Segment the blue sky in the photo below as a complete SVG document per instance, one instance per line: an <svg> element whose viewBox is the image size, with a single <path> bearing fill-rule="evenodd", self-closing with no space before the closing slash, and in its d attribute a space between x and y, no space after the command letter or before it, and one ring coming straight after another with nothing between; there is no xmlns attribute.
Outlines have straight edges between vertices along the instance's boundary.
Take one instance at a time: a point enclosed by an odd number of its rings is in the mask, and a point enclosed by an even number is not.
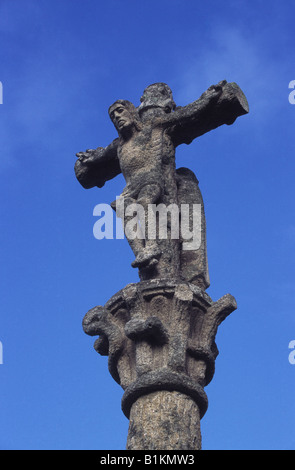
<svg viewBox="0 0 295 470"><path fill-rule="evenodd" d="M177 165L191 168L197 175L205 202L210 282L208 293L215 301L228 292L235 296L239 308L221 325L216 339L220 354L217 359L215 377L206 389L210 405L201 425L204 449L294 449L294 401L295 367L288 361L290 341L295 340L294 281L295 220L294 215L294 130L295 106L289 103L289 82L294 79L294 2L230 0L226 2L186 0L109 0L105 3L98 0L0 0L0 80L3 85L3 102L0 106L1 288L0 340L3 347L3 362L0 366L0 449L125 449L128 423L120 408L122 390L107 371L107 358L97 355L93 348L93 339L83 333L81 324L84 314L95 305L102 305L115 293L129 283L138 281L137 271L130 267L133 257L126 240L96 240L93 235L93 207L99 203L110 203L122 190L124 183L121 174L101 189L83 190L74 176L75 152L106 145L117 136L106 110L118 98L127 99L137 105L145 86L155 82L166 82L172 89L176 105L184 105L195 100L211 85L223 79L237 82L248 97L251 113L238 119L233 126L223 126L177 150Z"/></svg>

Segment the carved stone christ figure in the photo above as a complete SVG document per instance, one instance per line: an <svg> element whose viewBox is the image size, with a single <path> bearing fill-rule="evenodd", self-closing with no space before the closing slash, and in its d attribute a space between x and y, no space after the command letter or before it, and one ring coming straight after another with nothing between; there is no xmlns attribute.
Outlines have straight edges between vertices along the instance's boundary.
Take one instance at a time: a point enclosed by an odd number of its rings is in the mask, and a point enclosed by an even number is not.
<svg viewBox="0 0 295 470"><path fill-rule="evenodd" d="M145 89L138 108L126 100L119 100L109 107L109 115L118 133L118 138L105 148L99 147L95 150L78 153L75 168L77 178L84 188L101 187L110 179L122 172L126 185L120 197L112 206L123 219L124 227L128 226L128 221L135 215L129 210L135 202L144 209L138 220L145 237L133 238L126 231L126 236L136 257L131 266L139 268L140 279L163 278L183 279L195 284L205 290L209 285L206 246L206 235L204 207L197 179L191 171L185 168L175 169L175 150L177 146L184 143L188 144L201 135L224 124L232 124L237 117L248 112L248 105L244 94L235 83L227 83L225 80L208 88L199 99L184 107L176 107L169 87L162 82L151 85ZM172 215L167 213L167 226L168 236L165 240L156 236L149 239L147 223L151 214L161 204L168 208L190 205L189 220L190 226L193 218L192 206L196 204L201 206L200 219L201 241L197 249L184 250L184 241L181 237L175 238L171 235ZM179 216L181 220L181 210Z"/></svg>
<svg viewBox="0 0 295 470"><path fill-rule="evenodd" d="M130 205L136 203L142 206L144 213L144 219L140 222L145 225L148 220L148 215L149 205L157 203L162 197L164 187L163 182L161 154L156 152L157 144L157 139L156 134L152 135L153 130L144 125L136 117L137 112L133 104L127 101L119 100L114 103L109 109L109 115L117 130L119 135L119 143L117 153L121 170L126 182L126 186L121 196L124 206L124 227L128 222L128 215L126 215L126 211ZM144 267L149 268L157 264L161 251L156 239L150 239L147 235L146 229L144 227L144 241L140 238L127 237L132 249L136 256L135 260L132 264L133 267Z"/></svg>

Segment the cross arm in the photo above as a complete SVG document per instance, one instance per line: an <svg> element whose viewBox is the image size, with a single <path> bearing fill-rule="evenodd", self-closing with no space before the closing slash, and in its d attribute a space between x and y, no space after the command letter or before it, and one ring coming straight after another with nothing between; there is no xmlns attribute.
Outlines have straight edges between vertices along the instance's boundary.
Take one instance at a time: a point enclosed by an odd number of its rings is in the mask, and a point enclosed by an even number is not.
<svg viewBox="0 0 295 470"><path fill-rule="evenodd" d="M81 185L86 189L88 189L96 186L100 188L104 186L105 182L117 176L121 171L117 154L118 142L118 138L105 148L99 147L94 150L90 149L85 152L81 152L76 154L78 158L74 168L76 176Z"/></svg>
<svg viewBox="0 0 295 470"><path fill-rule="evenodd" d="M196 138L224 124L231 125L240 116L249 112L249 108L247 100L244 94L240 88L236 83L229 83L224 80L216 85L211 86L202 94L200 98L187 106L178 108L168 116L167 123L170 128L170 132L172 140L175 146L179 145L183 143L189 144Z"/></svg>

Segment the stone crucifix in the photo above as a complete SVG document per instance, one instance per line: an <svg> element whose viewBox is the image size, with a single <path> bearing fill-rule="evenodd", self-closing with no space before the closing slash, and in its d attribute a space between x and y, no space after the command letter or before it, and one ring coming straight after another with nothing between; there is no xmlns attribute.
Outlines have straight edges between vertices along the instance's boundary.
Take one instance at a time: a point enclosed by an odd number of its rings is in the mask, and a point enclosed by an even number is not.
<svg viewBox="0 0 295 470"><path fill-rule="evenodd" d="M183 168L175 169L175 148L182 143L188 144L195 138L223 124L232 124L238 116L247 112L247 101L237 85L222 81L217 86L212 86L196 101L184 107L176 107L169 87L162 83L153 84L146 88L141 99L141 105L136 109L133 104L125 100L118 100L109 109L109 114L120 136L107 147L78 153L75 168L77 178L86 189L95 186L102 187L106 181L122 172L127 184L121 195L123 203L123 222L125 227L132 215L126 216L126 208L134 203L140 204L144 209L146 225L149 219L149 207L154 204L165 204L166 208L173 204L200 204L202 208L202 238L200 247L196 250L183 250L183 242L182 238L165 240L148 238L148 227L146 226L145 239L126 236L136 257L131 266L139 268L139 275L142 280L151 278L178 277L193 282L203 288L207 288L209 284L206 249L205 220L203 202L196 177L190 170Z"/></svg>
<svg viewBox="0 0 295 470"><path fill-rule="evenodd" d="M222 81L207 89L198 100L183 107L176 107L170 88L165 83L156 83L147 87L137 108L128 100L119 100L110 106L109 115L119 135L108 147L78 153L75 168L76 177L84 188L101 187L109 180L122 172L126 185L121 195L111 205L123 222L127 239L135 256L132 266L139 269L140 283L128 285L110 299L104 307L94 307L85 316L83 322L84 331L91 336L100 335L93 346L101 354L109 356L109 370L113 377L123 387L122 409L130 421L127 449L201 449L199 422L207 408L207 398L203 388L212 379L218 350L215 341L218 326L236 307L236 301L229 293L214 303L205 291L209 285L206 240L206 225L203 201L196 176L187 168L175 168L175 148L181 144L189 144L196 138L224 124L230 125L241 115L248 113L248 103L238 84ZM154 235L150 236L149 223L158 207L181 209L185 205L189 207L188 218L183 218L181 210L165 219L167 237L159 237L161 227L156 224ZM187 241L183 236L185 225L194 226L194 206L200 206L199 221L200 243L187 249ZM144 235L136 238L126 229L134 214L133 207L143 208L138 223ZM180 236L174 236L173 228L177 218L181 227Z"/></svg>

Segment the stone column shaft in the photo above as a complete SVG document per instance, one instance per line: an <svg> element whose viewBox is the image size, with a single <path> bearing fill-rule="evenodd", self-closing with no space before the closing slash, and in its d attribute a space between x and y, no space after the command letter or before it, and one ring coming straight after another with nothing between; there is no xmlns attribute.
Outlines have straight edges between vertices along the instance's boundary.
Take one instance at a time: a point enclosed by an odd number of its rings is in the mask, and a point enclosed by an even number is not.
<svg viewBox="0 0 295 470"><path fill-rule="evenodd" d="M182 393L175 391L167 391L163 390L140 396L132 406L130 414L130 419L127 443L127 450L201 450L200 412L198 406L190 397Z"/></svg>

